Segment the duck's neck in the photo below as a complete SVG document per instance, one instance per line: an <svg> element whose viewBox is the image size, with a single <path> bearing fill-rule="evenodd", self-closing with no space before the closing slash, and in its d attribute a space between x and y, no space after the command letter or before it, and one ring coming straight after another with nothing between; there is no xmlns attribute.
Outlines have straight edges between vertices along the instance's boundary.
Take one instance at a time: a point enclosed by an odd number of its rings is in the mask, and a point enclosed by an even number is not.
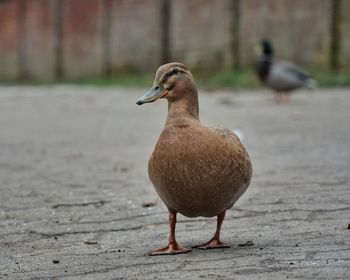
<svg viewBox="0 0 350 280"><path fill-rule="evenodd" d="M270 71L273 58L272 55L264 55L259 59L258 66L258 75L260 79L260 80L264 81L267 79L267 75L268 77Z"/></svg>
<svg viewBox="0 0 350 280"><path fill-rule="evenodd" d="M185 93L182 97L175 100L168 100L168 114L166 124L175 124L182 125L189 121L194 120L199 121L199 109L198 94L196 89L195 92Z"/></svg>

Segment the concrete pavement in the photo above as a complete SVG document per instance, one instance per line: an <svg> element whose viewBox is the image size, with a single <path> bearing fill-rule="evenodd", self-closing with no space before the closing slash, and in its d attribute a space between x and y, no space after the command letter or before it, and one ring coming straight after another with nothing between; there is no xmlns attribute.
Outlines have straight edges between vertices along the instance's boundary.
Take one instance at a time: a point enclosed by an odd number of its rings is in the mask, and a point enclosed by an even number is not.
<svg viewBox="0 0 350 280"><path fill-rule="evenodd" d="M272 102L272 97L266 92L220 92L200 94L200 115L203 123L242 130L245 136L244 142L253 160L254 173L251 185L246 193L227 214L223 227L222 239L232 245L230 249L206 251L194 250L190 254L158 257L144 256L149 250L165 245L168 237L167 211L155 193L147 175L147 161L165 121L167 107L164 101L139 107L134 103L143 90L69 86L29 87L0 87L0 279L211 279L350 279L350 271L350 198L350 89L317 90L312 94L303 91L293 95L291 104L279 106ZM180 216L177 228L177 239L183 246L190 246L208 240L214 232L216 220L203 218L191 219ZM155 206L143 207L143 202L155 202Z"/></svg>

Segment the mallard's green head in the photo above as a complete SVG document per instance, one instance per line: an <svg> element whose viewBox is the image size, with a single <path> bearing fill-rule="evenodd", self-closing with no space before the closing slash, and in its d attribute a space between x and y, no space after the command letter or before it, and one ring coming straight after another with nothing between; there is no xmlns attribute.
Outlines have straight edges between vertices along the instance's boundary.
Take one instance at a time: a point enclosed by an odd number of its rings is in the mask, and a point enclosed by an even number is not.
<svg viewBox="0 0 350 280"><path fill-rule="evenodd" d="M254 48L254 52L257 57L263 57L263 56L271 58L274 54L274 50L271 41L267 39L262 39Z"/></svg>
<svg viewBox="0 0 350 280"><path fill-rule="evenodd" d="M274 51L271 41L267 39L262 39L260 43L261 49L262 54L270 56L273 56L274 52Z"/></svg>

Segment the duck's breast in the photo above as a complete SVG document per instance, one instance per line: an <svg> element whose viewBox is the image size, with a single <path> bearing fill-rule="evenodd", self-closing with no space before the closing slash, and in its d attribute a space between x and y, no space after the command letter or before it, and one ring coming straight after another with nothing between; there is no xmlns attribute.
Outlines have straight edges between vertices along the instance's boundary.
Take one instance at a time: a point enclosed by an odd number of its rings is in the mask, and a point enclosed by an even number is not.
<svg viewBox="0 0 350 280"><path fill-rule="evenodd" d="M191 126L182 128L164 128L149 162L149 172L150 178L157 192L168 208L190 217L199 216L211 217L217 215L224 210L231 207L234 203L244 192L249 184L252 170L249 156L238 138L223 134L218 131L200 126Z"/></svg>

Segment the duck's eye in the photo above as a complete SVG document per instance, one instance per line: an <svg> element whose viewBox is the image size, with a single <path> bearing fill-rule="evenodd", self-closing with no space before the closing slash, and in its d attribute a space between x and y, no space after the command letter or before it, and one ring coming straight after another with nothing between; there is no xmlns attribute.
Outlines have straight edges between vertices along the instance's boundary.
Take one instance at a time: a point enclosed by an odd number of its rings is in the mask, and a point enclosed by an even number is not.
<svg viewBox="0 0 350 280"><path fill-rule="evenodd" d="M158 90L159 88L159 86L157 86L156 85L155 90Z"/></svg>
<svg viewBox="0 0 350 280"><path fill-rule="evenodd" d="M172 74L176 75L178 73L178 69L173 69Z"/></svg>

